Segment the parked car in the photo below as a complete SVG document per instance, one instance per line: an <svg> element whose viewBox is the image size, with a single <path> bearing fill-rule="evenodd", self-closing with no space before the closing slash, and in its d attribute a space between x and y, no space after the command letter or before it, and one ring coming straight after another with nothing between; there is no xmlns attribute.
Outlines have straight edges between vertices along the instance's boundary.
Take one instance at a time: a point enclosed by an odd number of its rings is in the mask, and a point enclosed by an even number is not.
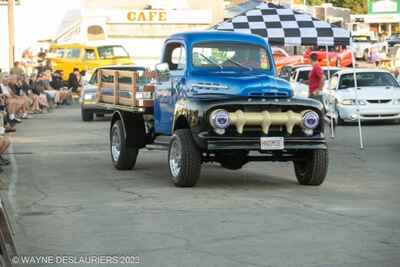
<svg viewBox="0 0 400 267"><path fill-rule="evenodd" d="M283 66L295 66L303 63L303 56L299 55L290 55L283 49L279 47L272 47L272 54L275 62L276 68L279 73Z"/></svg>
<svg viewBox="0 0 400 267"><path fill-rule="evenodd" d="M372 120L396 120L400 119L400 88L399 84L393 75L389 71L377 69L356 69L357 85L357 91L354 87L354 75L353 70L349 69L340 71L334 74L327 85L324 96L332 104L329 112L333 114L337 122L341 123L354 121L358 120L358 115L362 121ZM356 111L359 106L359 112Z"/></svg>
<svg viewBox="0 0 400 267"><path fill-rule="evenodd" d="M388 44L389 47L392 47L398 44L400 44L400 33L395 33L393 34L386 40Z"/></svg>
<svg viewBox="0 0 400 267"><path fill-rule="evenodd" d="M357 59L362 59L366 61L368 61L369 57L369 52L370 54L371 49L377 42L376 40L372 40L370 36L366 35L354 35L356 36L352 36L352 48L354 52Z"/></svg>
<svg viewBox="0 0 400 267"><path fill-rule="evenodd" d="M78 68L81 71L91 72L96 68L103 66L116 65L133 64L132 60L130 56L123 46L119 45L88 46L84 44L54 44L50 46L48 55L51 65L54 70L62 70L64 73L63 79L67 80L74 68Z"/></svg>
<svg viewBox="0 0 400 267"><path fill-rule="evenodd" d="M327 66L348 67L352 66L352 52L348 49L344 49L338 46L336 47L328 47L328 52L326 51L326 47L322 46L318 46L307 49L304 54L304 60L303 60L305 64L310 64L310 55L313 53L317 54L318 61L321 66ZM329 65L328 62L327 55L329 58Z"/></svg>
<svg viewBox="0 0 400 267"><path fill-rule="evenodd" d="M309 91L308 86L309 78L309 74L312 69L312 65L303 65L295 67L291 67L291 73L289 79L287 79L290 83L294 92L294 96L303 97L309 97ZM325 77L325 81L335 73L341 70L340 68L336 67L322 67ZM283 74L282 78L286 79L286 72L288 72L287 67L284 68L286 70L282 69Z"/></svg>
<svg viewBox="0 0 400 267"><path fill-rule="evenodd" d="M129 65L123 66L119 65L117 66L110 66L98 68L94 71L90 79L85 85L81 94L80 102L81 104L81 117L83 121L93 121L95 114L97 118L98 117L102 117L106 114L112 113L113 109L109 109L104 106L97 105L96 98L98 79L98 74L99 70L104 70L127 71L136 71L140 74L144 74L146 68ZM104 90L103 93L104 94L112 95L112 90ZM111 80L108 81L103 78L103 82L114 82ZM142 83L147 83L149 79L145 79L145 81L142 80Z"/></svg>

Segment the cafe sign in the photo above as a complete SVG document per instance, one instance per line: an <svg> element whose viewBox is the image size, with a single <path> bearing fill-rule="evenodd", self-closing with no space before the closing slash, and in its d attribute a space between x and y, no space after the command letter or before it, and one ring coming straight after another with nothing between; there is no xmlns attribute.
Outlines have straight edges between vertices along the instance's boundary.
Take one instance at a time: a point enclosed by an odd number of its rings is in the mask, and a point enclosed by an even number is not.
<svg viewBox="0 0 400 267"><path fill-rule="evenodd" d="M146 24L212 24L212 10L129 10L124 13L120 12L122 13L116 14L108 14L108 23L113 23Z"/></svg>
<svg viewBox="0 0 400 267"><path fill-rule="evenodd" d="M127 14L127 19L129 22L144 23L158 22L159 23L166 22L167 20L167 12L162 10L152 11L154 10L141 10L137 11L129 11Z"/></svg>

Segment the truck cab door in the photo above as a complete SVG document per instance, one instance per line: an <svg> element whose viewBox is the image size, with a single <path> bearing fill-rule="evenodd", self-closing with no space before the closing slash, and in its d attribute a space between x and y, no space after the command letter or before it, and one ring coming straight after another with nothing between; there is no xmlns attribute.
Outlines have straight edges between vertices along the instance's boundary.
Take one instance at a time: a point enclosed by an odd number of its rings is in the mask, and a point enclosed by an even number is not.
<svg viewBox="0 0 400 267"><path fill-rule="evenodd" d="M172 134L172 127L174 116L175 105L178 99L185 82L186 64L186 50L183 44L179 42L170 42L166 44L163 57L163 63L156 66L157 76L157 83L155 91L154 113L155 117L155 132L168 135Z"/></svg>

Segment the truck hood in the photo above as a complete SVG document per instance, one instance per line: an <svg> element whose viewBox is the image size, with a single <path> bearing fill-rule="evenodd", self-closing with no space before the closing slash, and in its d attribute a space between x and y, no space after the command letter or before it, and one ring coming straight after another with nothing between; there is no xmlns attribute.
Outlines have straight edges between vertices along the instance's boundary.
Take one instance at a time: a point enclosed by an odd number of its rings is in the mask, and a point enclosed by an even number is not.
<svg viewBox="0 0 400 267"><path fill-rule="evenodd" d="M274 98L278 97L285 98L292 96L292 91L288 82L265 72L245 71L231 71L225 70L223 71L192 72L190 76L191 77L187 84L190 90L192 96L211 95L220 95L253 97Z"/></svg>

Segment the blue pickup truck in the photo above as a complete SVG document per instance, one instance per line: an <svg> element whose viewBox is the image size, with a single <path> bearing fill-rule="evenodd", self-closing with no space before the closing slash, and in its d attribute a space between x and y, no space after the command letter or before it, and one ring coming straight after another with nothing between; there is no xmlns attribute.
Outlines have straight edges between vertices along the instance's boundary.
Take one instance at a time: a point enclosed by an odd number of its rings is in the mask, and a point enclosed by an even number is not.
<svg viewBox="0 0 400 267"><path fill-rule="evenodd" d="M168 163L173 183L180 187L190 187L195 185L200 175L202 163L217 162L223 167L234 170L239 169L245 164L251 161L293 161L297 181L303 185L320 185L326 177L328 165L328 154L324 131L324 112L322 104L315 100L303 98L295 98L288 82L276 77L276 70L270 47L265 40L257 36L230 32L210 31L181 33L170 36L165 42L161 62L155 67L154 92L136 91L134 100L140 103L152 101L150 106L129 108L124 105L115 105L110 130L110 147L112 162L117 169L130 169L134 167L140 148L168 150Z"/></svg>

